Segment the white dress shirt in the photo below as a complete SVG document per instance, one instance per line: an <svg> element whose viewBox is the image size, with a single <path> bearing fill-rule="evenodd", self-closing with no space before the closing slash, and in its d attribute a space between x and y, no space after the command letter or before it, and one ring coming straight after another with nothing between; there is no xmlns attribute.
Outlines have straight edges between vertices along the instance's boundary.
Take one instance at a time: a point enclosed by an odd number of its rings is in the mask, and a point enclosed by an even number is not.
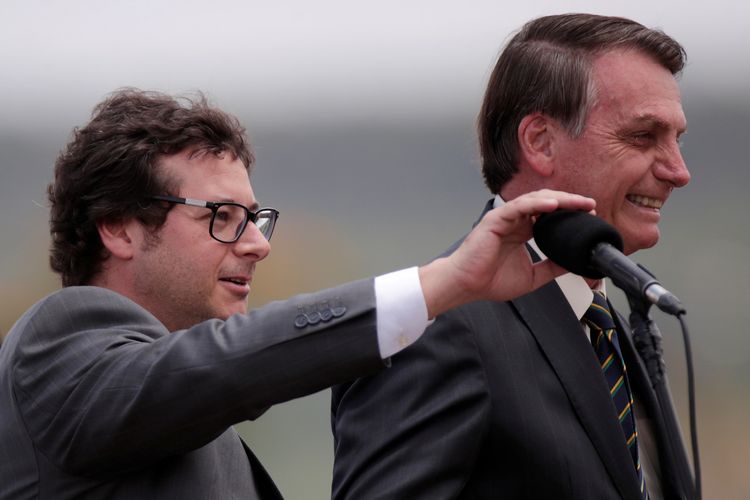
<svg viewBox="0 0 750 500"><path fill-rule="evenodd" d="M397 353L417 340L431 322L427 316L427 309L419 278L417 266L375 277L376 314L378 342L381 358L386 359Z"/></svg>

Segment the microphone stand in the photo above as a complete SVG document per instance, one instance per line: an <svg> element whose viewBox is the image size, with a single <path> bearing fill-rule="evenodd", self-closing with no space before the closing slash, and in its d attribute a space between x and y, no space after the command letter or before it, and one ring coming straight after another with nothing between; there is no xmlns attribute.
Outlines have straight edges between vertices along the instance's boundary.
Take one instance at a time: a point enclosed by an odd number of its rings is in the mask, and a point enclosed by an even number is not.
<svg viewBox="0 0 750 500"><path fill-rule="evenodd" d="M666 386L665 379L666 366L663 359L662 336L655 323L650 317L649 312L651 305L649 301L632 297L631 294L626 294L631 308L631 313L629 318L634 344L641 358L645 365L654 390L659 394L658 387Z"/></svg>
<svg viewBox="0 0 750 500"><path fill-rule="evenodd" d="M701 496L700 477L699 466L697 456L697 440L693 438L695 476L692 472L687 462L678 420L666 381L666 367L663 357L662 343L663 336L648 313L652 303L642 297L633 297L630 293L626 293L631 310L629 318L634 345L645 366L659 404L661 420L667 436L663 444L664 450L667 458L673 465L678 475L683 478L682 484L695 486L691 491L683 491L686 498L699 500Z"/></svg>

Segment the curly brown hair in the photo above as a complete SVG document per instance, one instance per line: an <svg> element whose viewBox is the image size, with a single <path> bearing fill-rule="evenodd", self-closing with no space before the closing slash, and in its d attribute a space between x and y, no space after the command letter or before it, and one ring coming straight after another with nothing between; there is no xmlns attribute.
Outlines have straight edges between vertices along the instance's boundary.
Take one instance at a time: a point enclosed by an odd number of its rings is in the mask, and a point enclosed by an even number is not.
<svg viewBox="0 0 750 500"><path fill-rule="evenodd" d="M158 166L160 158L189 150L196 153L229 154L242 161L249 172L254 160L244 129L235 117L209 105L204 95L199 93L193 98L176 98L166 94L129 88L116 91L94 108L91 121L85 127L74 129L72 139L56 160L53 182L47 187L50 206L50 228L52 240L50 263L53 270L61 275L63 286L86 285L100 272L102 262L109 256L99 237L97 226L99 222L137 219L154 233L163 225L170 207L157 204L143 204L151 195L176 194L177 180L168 178Z"/></svg>
<svg viewBox="0 0 750 500"><path fill-rule="evenodd" d="M590 81L591 66L595 57L603 52L619 48L634 49L650 56L674 75L680 73L685 65L686 55L682 45L659 30L651 29L629 19L588 14L562 14L542 17L529 21L510 40L501 54L491 75L478 119L478 131L485 183L492 193L499 193L502 186L517 172L518 128L523 117L535 112L541 112L561 122L573 138L582 132L595 90Z"/></svg>

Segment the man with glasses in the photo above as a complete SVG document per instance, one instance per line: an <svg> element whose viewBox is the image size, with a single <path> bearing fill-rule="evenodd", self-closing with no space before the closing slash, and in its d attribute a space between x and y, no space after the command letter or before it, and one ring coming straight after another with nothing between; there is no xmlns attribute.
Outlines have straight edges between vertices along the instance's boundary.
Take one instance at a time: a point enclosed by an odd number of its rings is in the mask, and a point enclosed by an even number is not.
<svg viewBox="0 0 750 500"><path fill-rule="evenodd" d="M117 92L96 107L92 120L75 134L56 162L54 180L49 187L52 268L61 275L63 288L35 304L8 333L0 352L0 498L281 498L278 490L231 425L260 415L270 406L385 368L387 358L417 340L430 319L448 308L482 298L501 300L522 294L547 282L563 270L549 263L533 265L522 249L536 214L562 208L593 210L593 199L549 191L530 194L487 215L457 252L431 264L296 297L248 312L246 303L256 264L267 256L278 211L259 207L248 178L253 158L238 120L198 99L193 102L130 89Z"/></svg>

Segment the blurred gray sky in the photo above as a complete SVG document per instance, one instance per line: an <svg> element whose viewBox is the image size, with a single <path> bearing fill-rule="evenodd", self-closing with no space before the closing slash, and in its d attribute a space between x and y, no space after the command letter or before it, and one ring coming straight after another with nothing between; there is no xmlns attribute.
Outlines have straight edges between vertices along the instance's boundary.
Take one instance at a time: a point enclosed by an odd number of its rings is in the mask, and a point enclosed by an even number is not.
<svg viewBox="0 0 750 500"><path fill-rule="evenodd" d="M748 297L750 237L746 143L750 118L750 3L726 0L709 2L647 1L393 1L316 1L0 0L0 331L1 336L28 306L59 285L47 268L48 229L44 188L51 178L53 161L74 127L88 121L92 107L114 89L125 86L182 93L200 89L246 124L259 161L252 182L261 200L282 210L271 257L260 266L250 304L256 306L271 300L424 261L439 253L468 229L488 197L479 174L474 121L491 68L505 39L526 21L540 15L579 11L630 17L650 27L659 27L685 45L689 62L681 82L689 128L683 151L694 178L689 186L674 193L664 211L662 244L638 255L688 307L697 365L706 498L750 498L745 465L750 446L745 428L750 416L750 337L745 333L750 314ZM322 499L329 494L332 448L328 419L328 393L275 407L259 421L238 426L289 498ZM673 319L659 317L678 408L685 415L683 346Z"/></svg>
<svg viewBox="0 0 750 500"><path fill-rule="evenodd" d="M76 116L85 119L91 106L112 89L127 85L172 91L206 89L220 104L230 106L235 112L250 111L252 128L346 120L439 119L473 112L497 51L509 33L531 17L551 13L582 11L631 17L651 27L660 27L682 42L689 52L688 81L711 80L712 92L747 95L750 61L745 51L750 45L750 3L730 0L706 1L528 1L524 2L427 0L362 2L350 1L247 1L69 0L62 2L36 0L3 0L0 6L0 94L2 98L2 126L33 127L56 117Z"/></svg>

